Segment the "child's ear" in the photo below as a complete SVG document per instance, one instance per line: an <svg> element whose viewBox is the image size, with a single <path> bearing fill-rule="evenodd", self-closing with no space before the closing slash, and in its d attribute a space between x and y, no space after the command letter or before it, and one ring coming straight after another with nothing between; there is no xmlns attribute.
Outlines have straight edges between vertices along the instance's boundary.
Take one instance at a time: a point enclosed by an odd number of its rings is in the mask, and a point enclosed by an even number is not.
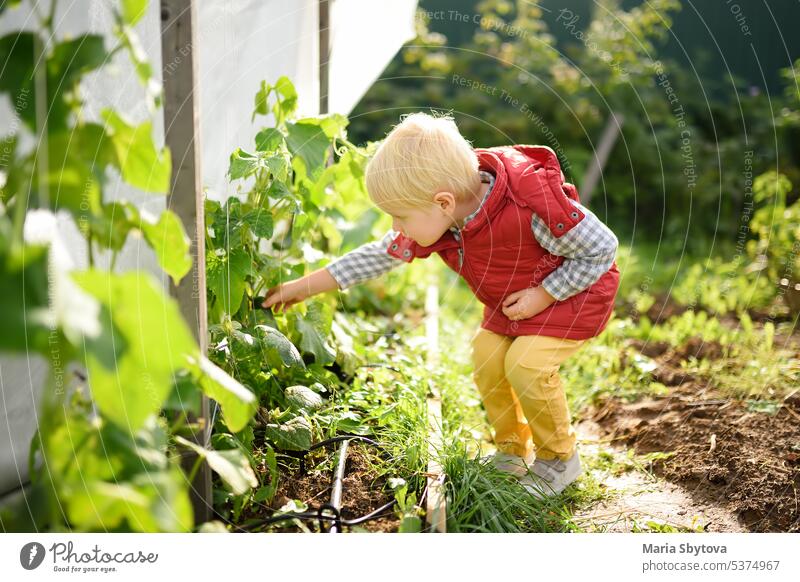
<svg viewBox="0 0 800 582"><path fill-rule="evenodd" d="M451 192L443 191L437 193L434 197L434 202L438 205L444 210L449 211L453 211L455 208L455 196Z"/></svg>

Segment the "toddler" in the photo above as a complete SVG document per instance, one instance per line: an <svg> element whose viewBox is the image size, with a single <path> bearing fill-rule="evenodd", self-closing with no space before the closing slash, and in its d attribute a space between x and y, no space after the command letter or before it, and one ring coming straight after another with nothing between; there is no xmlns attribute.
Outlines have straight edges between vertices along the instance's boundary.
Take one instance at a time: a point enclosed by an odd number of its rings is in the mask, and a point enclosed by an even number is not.
<svg viewBox="0 0 800 582"><path fill-rule="evenodd" d="M471 340L474 379L493 430L497 452L481 460L517 476L525 488L538 498L559 493L582 472L564 389L559 378L559 365L586 341L602 332L611 315L620 277L615 261L618 240L611 230L579 202L575 186L565 182L556 154L549 147L524 145L473 149L460 133L451 117L414 113L404 118L388 135L366 167L366 185L371 200L393 218L392 228L379 240L361 246L311 274L271 289L262 306L283 309L320 292L346 288L379 276L404 263L436 253L452 269L461 275L484 306L483 321Z"/></svg>

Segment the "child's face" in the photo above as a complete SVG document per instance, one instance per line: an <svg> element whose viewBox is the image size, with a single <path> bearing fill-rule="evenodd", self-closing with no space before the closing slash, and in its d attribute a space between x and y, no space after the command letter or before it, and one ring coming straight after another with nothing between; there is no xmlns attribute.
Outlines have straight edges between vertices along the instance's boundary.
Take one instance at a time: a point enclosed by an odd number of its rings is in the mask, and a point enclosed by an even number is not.
<svg viewBox="0 0 800 582"><path fill-rule="evenodd" d="M453 224L453 219L450 212L452 202L439 200L440 196L437 194L434 201L428 209L424 209L394 204L390 206L385 204L382 208L393 218L392 228L410 238L422 246L429 246L438 240ZM452 198L452 194L448 194L449 198Z"/></svg>

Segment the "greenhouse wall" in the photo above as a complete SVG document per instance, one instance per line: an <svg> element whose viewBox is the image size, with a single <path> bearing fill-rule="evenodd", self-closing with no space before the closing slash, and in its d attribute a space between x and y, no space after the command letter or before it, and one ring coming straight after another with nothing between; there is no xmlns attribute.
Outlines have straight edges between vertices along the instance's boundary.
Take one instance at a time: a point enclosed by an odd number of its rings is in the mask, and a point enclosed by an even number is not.
<svg viewBox="0 0 800 582"><path fill-rule="evenodd" d="M313 115L320 111L318 0L255 0L231 2L206 0L198 3L199 74L203 181L211 197L223 199L232 194L226 178L229 155L236 147L250 144L255 134L250 117L254 95L262 79L273 82L282 74L291 78L298 90L300 114ZM330 111L348 114L401 46L414 36L414 16L417 0L394 0L379 4L368 0L335 0L331 5ZM15 491L28 480L28 449L37 425L36 412L45 374L45 363L37 356L1 356L0 361L0 460L0 495ZM136 121L147 115L143 92L130 63L121 53L113 63L90 77L83 87L88 106L87 117L97 119L102 108L112 105ZM106 36L108 47L113 46L112 21L106 0L61 3L56 19L58 35L77 35L88 31ZM160 7L154 0L136 28L144 50L154 69L168 76L180 63L162 63ZM119 269L145 269L168 283L149 247L138 239L129 240L116 262ZM114 199L128 199L142 210L158 214L165 206L165 197L145 194L123 183L117 176L111 176L109 191ZM78 267L85 268L86 245L67 213L58 215L59 236ZM35 26L26 6L5 14L0 22L0 34ZM0 127L13 128L18 121L6 97L0 100ZM164 142L163 119L159 114L154 132L159 145Z"/></svg>

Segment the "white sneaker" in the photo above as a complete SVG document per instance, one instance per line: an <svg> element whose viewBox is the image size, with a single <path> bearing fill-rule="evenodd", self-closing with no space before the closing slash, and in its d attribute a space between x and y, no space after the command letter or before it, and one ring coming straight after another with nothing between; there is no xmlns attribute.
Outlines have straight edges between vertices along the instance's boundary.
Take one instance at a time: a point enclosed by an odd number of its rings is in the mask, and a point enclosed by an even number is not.
<svg viewBox="0 0 800 582"><path fill-rule="evenodd" d="M540 499L561 493L566 487L577 479L583 472L578 453L576 452L571 458L565 461L559 459L549 460L536 459L531 467L531 471L519 479L524 488L535 497Z"/></svg>
<svg viewBox="0 0 800 582"><path fill-rule="evenodd" d="M528 473L535 460L535 455L532 451L527 457L522 457L517 455L496 451L495 453L483 457L479 460L483 464L490 464L498 470L511 474L517 477L521 477Z"/></svg>

